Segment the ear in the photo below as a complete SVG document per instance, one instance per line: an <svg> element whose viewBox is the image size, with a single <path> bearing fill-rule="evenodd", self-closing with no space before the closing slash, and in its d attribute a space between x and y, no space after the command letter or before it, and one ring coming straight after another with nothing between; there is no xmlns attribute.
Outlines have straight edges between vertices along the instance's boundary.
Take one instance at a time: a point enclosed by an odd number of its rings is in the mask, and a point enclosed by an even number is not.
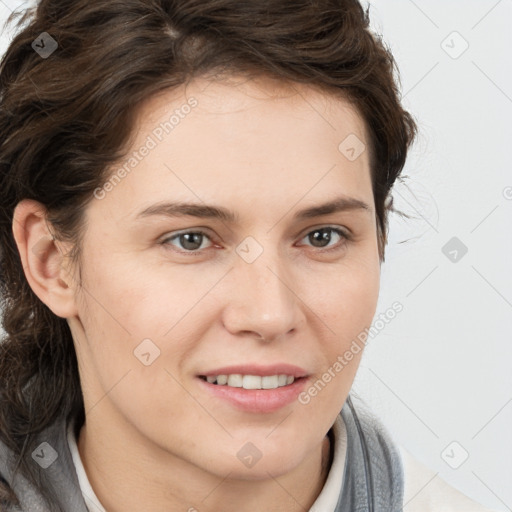
<svg viewBox="0 0 512 512"><path fill-rule="evenodd" d="M12 228L26 278L31 288L41 301L48 306L55 315L64 318L69 318L77 315L77 310L75 302L75 285L68 267L69 263L65 256L63 249L54 239L48 228L45 208L41 203L27 199L19 202L14 211Z"/></svg>

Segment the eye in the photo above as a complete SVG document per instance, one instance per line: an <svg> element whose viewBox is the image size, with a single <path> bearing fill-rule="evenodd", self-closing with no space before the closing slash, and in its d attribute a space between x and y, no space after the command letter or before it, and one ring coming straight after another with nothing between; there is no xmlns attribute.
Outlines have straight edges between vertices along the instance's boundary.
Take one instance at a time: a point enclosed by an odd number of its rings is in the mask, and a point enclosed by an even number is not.
<svg viewBox="0 0 512 512"><path fill-rule="evenodd" d="M202 242L206 239L211 240L209 236L205 232L197 230L198 231L192 231L182 232L166 238L161 242L164 246L170 243L175 240L182 246L178 248L183 252L190 252L188 253L198 252L202 249L204 249Z"/></svg>
<svg viewBox="0 0 512 512"><path fill-rule="evenodd" d="M312 247L325 251L338 250L344 247L346 241L350 240L350 235L340 228L328 227L321 227L310 232L301 240L308 239L312 242ZM199 229L192 231L186 231L167 237L161 241L161 245L171 245L177 248L179 252L192 254L198 253L207 248L203 243L207 240L212 241L209 235ZM341 240L330 248L329 245L333 239L332 233Z"/></svg>
<svg viewBox="0 0 512 512"><path fill-rule="evenodd" d="M343 247L348 239L350 241L350 235L343 230L338 228L330 227L322 227L314 230L308 233L303 239L308 239L312 242L312 246L316 248L321 249L328 247L326 250L329 251L333 250L337 250ZM329 243L333 240L332 233L336 233L334 234L341 239L340 243L336 244L333 246L329 247Z"/></svg>

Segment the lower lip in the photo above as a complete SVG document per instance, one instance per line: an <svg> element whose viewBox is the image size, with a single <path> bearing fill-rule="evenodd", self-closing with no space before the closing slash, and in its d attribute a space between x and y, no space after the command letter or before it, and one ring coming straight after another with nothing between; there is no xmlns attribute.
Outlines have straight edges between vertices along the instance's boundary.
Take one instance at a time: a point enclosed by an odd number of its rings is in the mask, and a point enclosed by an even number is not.
<svg viewBox="0 0 512 512"><path fill-rule="evenodd" d="M292 384L278 388L262 390L249 390L222 385L213 384L198 378L200 384L208 393L225 400L233 405L242 411L258 413L270 413L278 410L294 402L306 385L307 378L303 377L295 380Z"/></svg>

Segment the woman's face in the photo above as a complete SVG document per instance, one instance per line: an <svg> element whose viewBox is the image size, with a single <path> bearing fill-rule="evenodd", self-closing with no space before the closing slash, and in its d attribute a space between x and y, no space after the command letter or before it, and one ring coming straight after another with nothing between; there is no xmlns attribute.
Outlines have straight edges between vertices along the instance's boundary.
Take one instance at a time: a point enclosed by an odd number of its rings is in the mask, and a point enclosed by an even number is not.
<svg viewBox="0 0 512 512"><path fill-rule="evenodd" d="M216 475L259 479L293 470L319 446L341 409L353 381L362 351L339 371L332 370L360 332L371 325L378 298L380 270L374 205L364 122L348 103L304 86L277 90L269 79L234 82L208 82L198 79L186 87L152 97L141 109L136 134L126 160L113 167L114 177L104 184L87 207L81 271L83 289L76 289L77 316L69 320L77 350L88 425L103 425L136 442L144 452L162 460L177 458ZM313 210L345 199L349 208ZM318 381L315 393L307 391Z"/></svg>

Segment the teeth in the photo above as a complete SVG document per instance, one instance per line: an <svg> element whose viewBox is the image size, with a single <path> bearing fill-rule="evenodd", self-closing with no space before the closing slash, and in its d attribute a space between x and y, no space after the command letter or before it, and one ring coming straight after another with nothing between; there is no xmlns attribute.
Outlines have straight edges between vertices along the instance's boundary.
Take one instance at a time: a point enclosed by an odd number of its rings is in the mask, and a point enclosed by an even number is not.
<svg viewBox="0 0 512 512"><path fill-rule="evenodd" d="M226 385L228 381L228 376L226 375L220 375L216 377L217 383L217 384L222 385Z"/></svg>
<svg viewBox="0 0 512 512"><path fill-rule="evenodd" d="M249 375L245 375L243 378L243 388L246 389L261 389L262 377L258 376Z"/></svg>
<svg viewBox="0 0 512 512"><path fill-rule="evenodd" d="M292 384L295 380L293 376L282 375L264 376L247 375L235 374L228 375L208 376L205 379L210 383L215 383L218 385L227 385L231 387L249 389L274 389Z"/></svg>
<svg viewBox="0 0 512 512"><path fill-rule="evenodd" d="M278 377L279 376L276 375L272 376L268 376L262 377L262 388L265 389L274 389L278 387Z"/></svg>
<svg viewBox="0 0 512 512"><path fill-rule="evenodd" d="M231 387L235 387L239 388L242 387L243 383L243 376L240 374L232 374L228 376L227 384Z"/></svg>

